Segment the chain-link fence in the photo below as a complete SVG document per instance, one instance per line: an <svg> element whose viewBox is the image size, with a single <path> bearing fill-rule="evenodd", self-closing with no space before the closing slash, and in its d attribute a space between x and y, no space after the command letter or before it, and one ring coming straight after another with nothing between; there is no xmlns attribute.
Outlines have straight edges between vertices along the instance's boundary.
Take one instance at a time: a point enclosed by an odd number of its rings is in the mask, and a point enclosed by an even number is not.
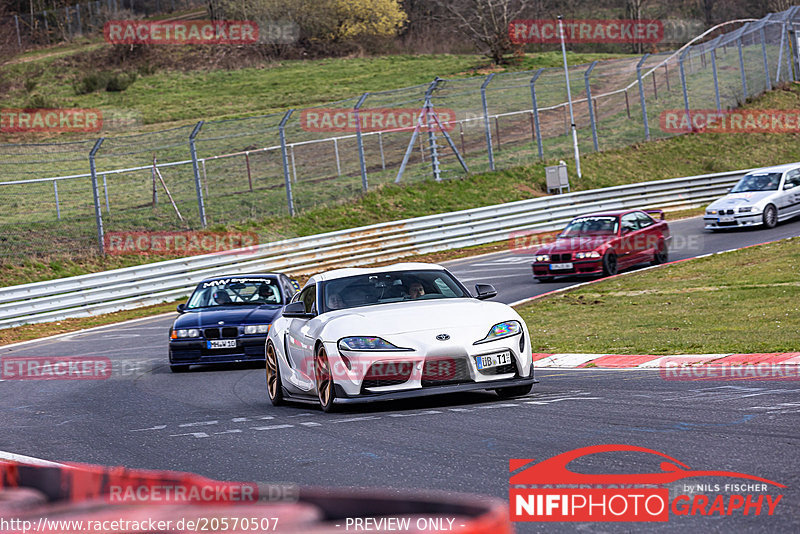
<svg viewBox="0 0 800 534"><path fill-rule="evenodd" d="M63 41L67 41L83 35L102 33L105 23L122 17L127 18L134 16L149 16L162 13L170 13L205 6L204 0L97 0L65 6L61 8L29 13L21 13L0 18L0 27L12 35L12 42L20 51L35 46L47 45Z"/></svg>
<svg viewBox="0 0 800 534"><path fill-rule="evenodd" d="M573 144L563 68L545 69L457 79L439 79L417 86L374 93L317 107L243 119L217 120L156 132L69 143L0 145L0 257L47 254L66 249L90 253L101 251L103 232L199 229L289 215L347 200L382 184L428 179L445 179L543 159L572 158ZM681 50L570 67L570 87L581 154L684 133L686 129L670 127L669 116L682 121L694 110L729 110L782 82L799 79L796 27L800 22L800 6L742 26Z"/></svg>

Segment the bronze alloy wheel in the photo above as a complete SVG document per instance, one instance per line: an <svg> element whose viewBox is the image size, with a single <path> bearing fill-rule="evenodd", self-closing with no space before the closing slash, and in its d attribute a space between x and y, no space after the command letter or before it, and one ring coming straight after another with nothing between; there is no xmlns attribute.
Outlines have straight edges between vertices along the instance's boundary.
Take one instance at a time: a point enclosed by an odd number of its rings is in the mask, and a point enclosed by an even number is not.
<svg viewBox="0 0 800 534"><path fill-rule="evenodd" d="M334 402L335 396L333 379L329 362L326 351L323 345L319 345L315 355L315 377L318 396L322 410L326 412L331 412L334 408Z"/></svg>
<svg viewBox="0 0 800 534"><path fill-rule="evenodd" d="M277 356L274 347L272 343L268 343L266 351L266 380L268 393L271 403L276 406L283 404L283 394L280 377L280 371L278 365Z"/></svg>

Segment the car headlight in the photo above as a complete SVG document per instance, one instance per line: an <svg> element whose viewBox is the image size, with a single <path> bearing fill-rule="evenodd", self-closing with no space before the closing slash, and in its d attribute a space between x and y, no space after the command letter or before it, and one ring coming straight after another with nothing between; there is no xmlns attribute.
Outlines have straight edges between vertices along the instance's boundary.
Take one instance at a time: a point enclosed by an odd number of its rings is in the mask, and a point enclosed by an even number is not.
<svg viewBox="0 0 800 534"><path fill-rule="evenodd" d="M246 325L244 328L244 334L265 334L269 332L270 325Z"/></svg>
<svg viewBox="0 0 800 534"><path fill-rule="evenodd" d="M350 351L404 351L412 349L400 348L378 337L357 336L359 337L349 337L343 338L338 341L338 346L339 350Z"/></svg>
<svg viewBox="0 0 800 534"><path fill-rule="evenodd" d="M717 214L717 210L715 209L708 209L706 212L706 214L711 215L715 215Z"/></svg>
<svg viewBox="0 0 800 534"><path fill-rule="evenodd" d="M575 254L575 258L578 259L599 258L601 257L598 251L592 251L590 252L579 252Z"/></svg>
<svg viewBox="0 0 800 534"><path fill-rule="evenodd" d="M200 337L200 330L195 328L190 329L183 329L173 330L171 336L172 339L187 338L195 338Z"/></svg>
<svg viewBox="0 0 800 534"><path fill-rule="evenodd" d="M746 207L739 207L738 210L741 213L745 213L753 211L753 208L750 206Z"/></svg>
<svg viewBox="0 0 800 534"><path fill-rule="evenodd" d="M521 324L517 321L508 321L496 324L490 330L486 337L481 340L475 342L474 344L484 343L512 336L519 334L522 330Z"/></svg>
<svg viewBox="0 0 800 534"><path fill-rule="evenodd" d="M541 254L543 255L538 255L535 257L535 261L538 262L546 262L550 261L550 256L546 254Z"/></svg>

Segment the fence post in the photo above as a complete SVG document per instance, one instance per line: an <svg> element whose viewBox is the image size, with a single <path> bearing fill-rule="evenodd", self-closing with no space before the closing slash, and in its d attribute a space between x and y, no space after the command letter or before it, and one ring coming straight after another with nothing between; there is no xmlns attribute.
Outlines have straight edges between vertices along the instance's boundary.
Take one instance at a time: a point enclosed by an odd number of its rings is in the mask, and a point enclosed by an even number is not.
<svg viewBox="0 0 800 534"><path fill-rule="evenodd" d="M743 92L743 102L747 100L748 96L747 86L746 79L746 75L744 65L742 47L742 38L740 35L737 41L737 46L740 66L742 86Z"/></svg>
<svg viewBox="0 0 800 534"><path fill-rule="evenodd" d="M712 48L710 54L711 54L712 72L714 84L715 98L716 108L718 112L721 111L721 103L719 87L717 68L716 61L716 48Z"/></svg>
<svg viewBox="0 0 800 534"><path fill-rule="evenodd" d="M333 139L336 164L337 168L337 174L340 178L341 176L341 170L340 157L338 145L338 138L334 137Z"/></svg>
<svg viewBox="0 0 800 534"><path fill-rule="evenodd" d="M431 154L432 173L435 181L441 181L441 173L435 134L433 127L433 105L431 99L432 92L437 88L440 78L437 76L431 83L426 91L424 103L425 113L425 123L428 130L428 138Z"/></svg>
<svg viewBox="0 0 800 534"><path fill-rule="evenodd" d="M54 192L56 206L57 214L57 219L61 221L59 198L58 193L57 180L53 180Z"/></svg>
<svg viewBox="0 0 800 534"><path fill-rule="evenodd" d="M365 193L368 189L367 174L361 127L360 123L359 110L368 96L369 92L365 92L360 98L354 107L356 123L356 132L361 174L362 182L362 189Z"/></svg>
<svg viewBox="0 0 800 534"><path fill-rule="evenodd" d="M201 119L195 126L189 137L190 150L191 156L196 189L197 198L201 227L205 228L207 225L205 209L203 196L199 173L199 169L196 148L195 140L201 129L204 123Z"/></svg>
<svg viewBox="0 0 800 534"><path fill-rule="evenodd" d="M679 59L679 67L683 96L685 111L686 119L691 131L691 124L692 124L689 105L687 86L685 77L684 62L685 54L689 51L689 47L680 54Z"/></svg>
<svg viewBox="0 0 800 534"><path fill-rule="evenodd" d="M593 144L595 152L599 151L598 139L597 132L595 115L592 103L590 84L589 78L593 69L598 62L594 61L590 65L584 74L586 94L589 111L590 124L592 133Z"/></svg>
<svg viewBox="0 0 800 534"><path fill-rule="evenodd" d="M760 30L761 42L762 53L764 65L765 74L766 82L766 90L771 92L772 87L769 70L768 60L766 48L766 41L765 30L763 25Z"/></svg>
<svg viewBox="0 0 800 534"><path fill-rule="evenodd" d="M794 81L798 79L798 68L800 65L800 58L798 57L797 42L797 33L792 27L789 31L789 37L788 42L789 48L791 52L791 79Z"/></svg>
<svg viewBox="0 0 800 534"><path fill-rule="evenodd" d="M784 46L786 27L785 22L781 24L781 28L780 32L781 34L780 38L779 51L777 63L776 74L776 78L775 82L776 84L780 82L780 75L783 59Z"/></svg>
<svg viewBox="0 0 800 534"><path fill-rule="evenodd" d="M481 86L481 98L484 117L484 122L486 142L487 143L488 157L490 170L494 171L495 169L494 157L492 145L490 121L489 120L486 93L486 88L493 78L495 73L490 73Z"/></svg>
<svg viewBox="0 0 800 534"><path fill-rule="evenodd" d="M646 101L643 87L643 83L641 73L641 69L643 64L650 54L644 54L637 64L636 69L641 108L645 135L645 140L650 140L650 133L646 105Z"/></svg>
<svg viewBox="0 0 800 534"><path fill-rule="evenodd" d="M101 209L100 204L97 178L95 160L95 156L105 138L99 138L96 142L89 154L90 171L91 175L96 224L99 250L101 255L105 255L104 233Z"/></svg>
<svg viewBox="0 0 800 534"><path fill-rule="evenodd" d="M530 80L530 86L532 102L532 108L534 121L535 135L537 146L539 159L543 159L543 146L541 138L539 117L537 100L535 86L535 82L544 70L543 68L539 68Z"/></svg>
<svg viewBox="0 0 800 534"><path fill-rule="evenodd" d="M18 15L15 14L14 16L18 46L21 51L22 48L21 37L19 24L19 20Z"/></svg>
<svg viewBox="0 0 800 534"><path fill-rule="evenodd" d="M294 216L295 211L290 178L287 155L285 131L285 125L295 109L291 109L286 112L279 125L279 132L281 145L282 161L287 199L287 204L290 216Z"/></svg>

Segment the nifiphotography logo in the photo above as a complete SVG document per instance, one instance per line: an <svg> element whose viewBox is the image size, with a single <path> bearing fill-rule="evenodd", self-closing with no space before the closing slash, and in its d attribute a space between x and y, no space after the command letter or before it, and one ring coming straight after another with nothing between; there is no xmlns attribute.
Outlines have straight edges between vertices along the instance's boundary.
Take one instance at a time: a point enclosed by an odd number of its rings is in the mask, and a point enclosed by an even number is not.
<svg viewBox="0 0 800 534"><path fill-rule="evenodd" d="M782 484L761 477L733 471L711 470L693 470L687 465L663 453L643 447L618 444L607 444L578 448L539 462L531 459L511 459L509 466L512 473L509 482L510 513L512 521L544 522L668 522L671 516L772 516L784 495L767 493L775 488L786 488ZM661 458L660 471L648 473L620 474L583 474L568 469L568 464L593 454L614 452L650 454ZM722 483L682 483L677 495L671 498L668 484L694 478L731 479Z"/></svg>

